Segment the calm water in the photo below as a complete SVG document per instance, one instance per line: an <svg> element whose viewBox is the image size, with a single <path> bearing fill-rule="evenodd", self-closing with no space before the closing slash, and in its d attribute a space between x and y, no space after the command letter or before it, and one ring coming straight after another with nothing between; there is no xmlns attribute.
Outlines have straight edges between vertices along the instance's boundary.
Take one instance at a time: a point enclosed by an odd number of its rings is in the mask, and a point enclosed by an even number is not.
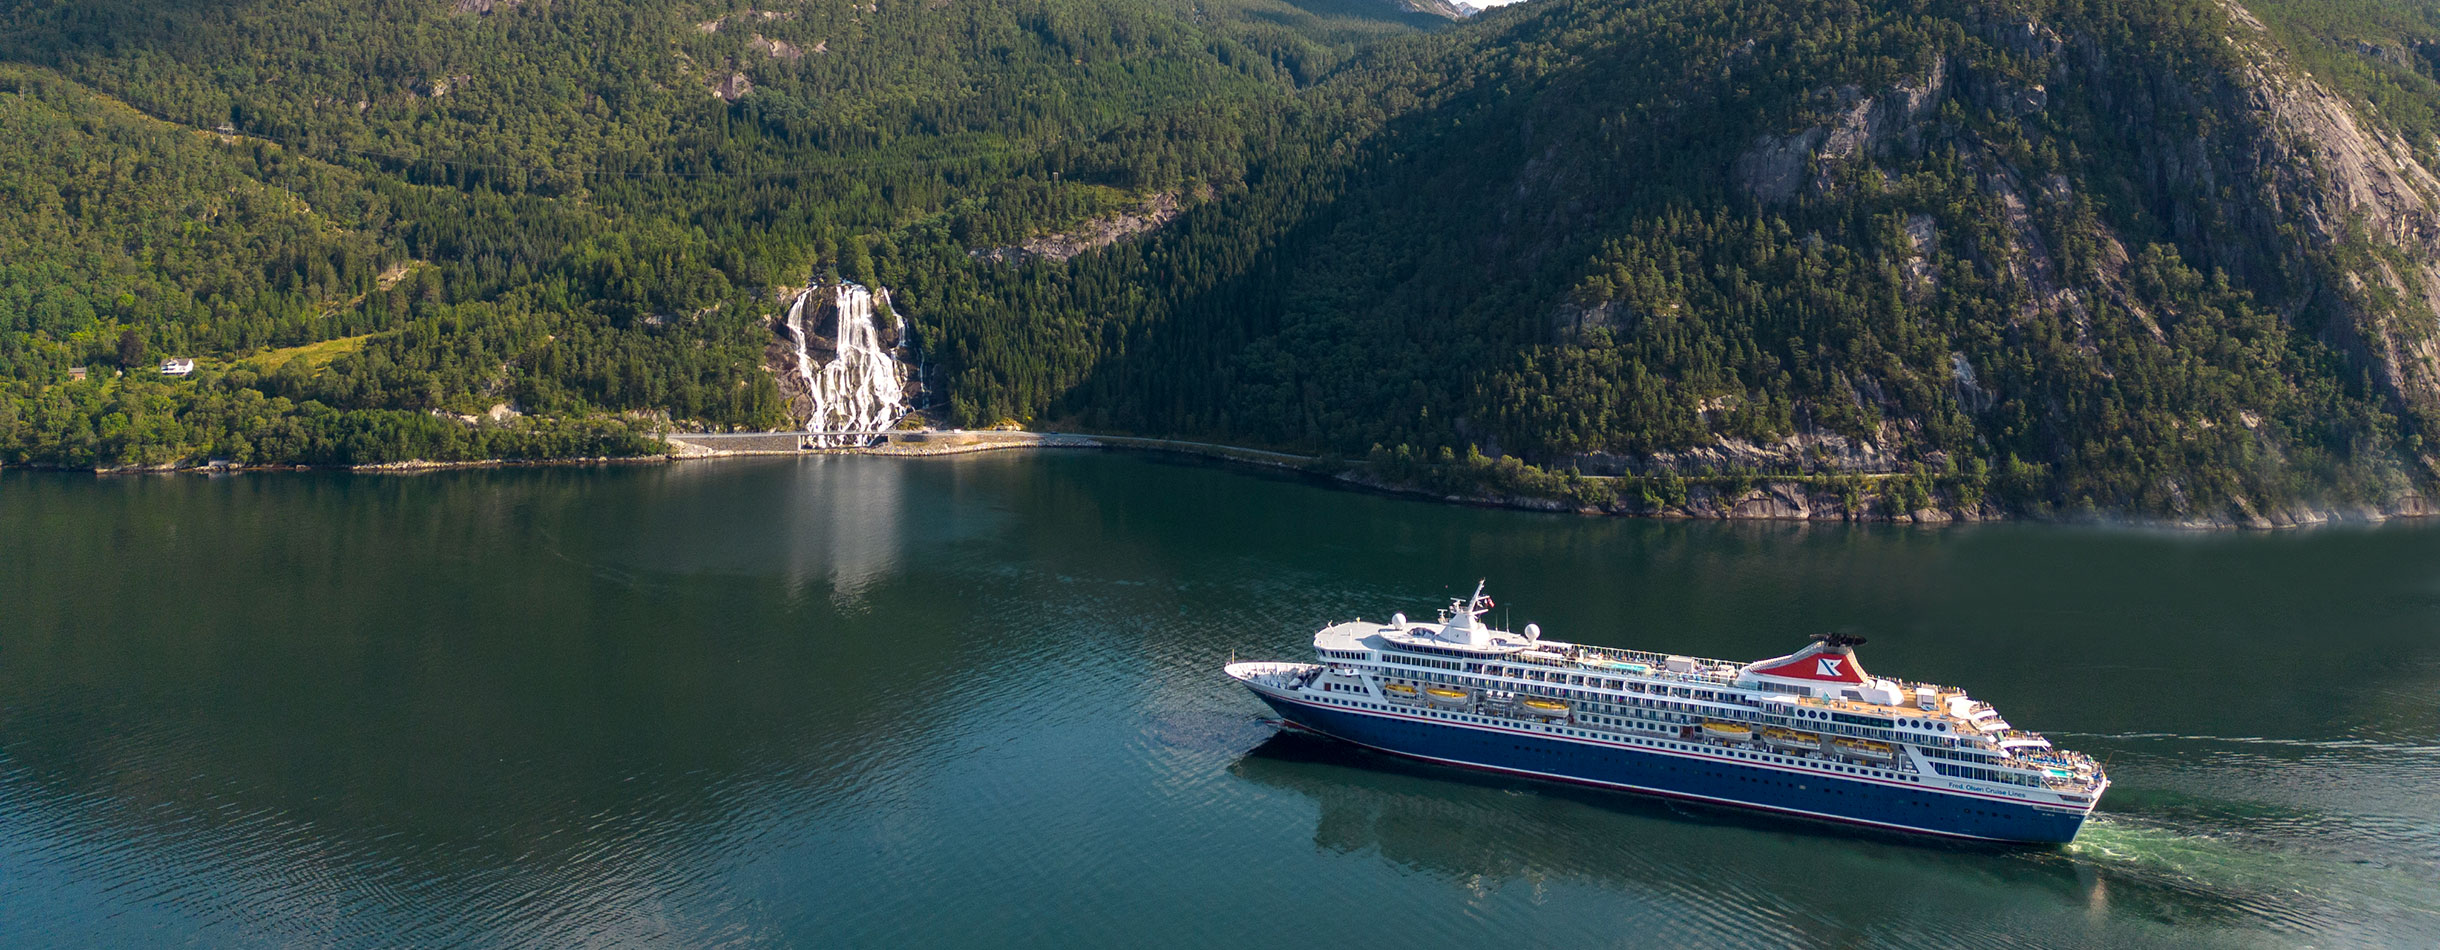
<svg viewBox="0 0 2440 950"><path fill-rule="evenodd" d="M2435 946L2440 924L2440 525L2211 536L2039 526L1920 529L1654 523L1452 508L1144 457L1078 453L921 460L842 458L390 476L296 475L112 479L0 472L0 943L15 945L548 945L1571 947ZM1480 575L1514 616L1564 639L1737 658L1772 656L1824 628L1870 633L1861 655L1878 672L1966 685L2013 719L2108 760L2117 784L2079 841L2058 852L1964 849L1419 767L1284 735L1217 668L1231 656L1305 659L1310 629L1336 618L1424 612Z"/></svg>

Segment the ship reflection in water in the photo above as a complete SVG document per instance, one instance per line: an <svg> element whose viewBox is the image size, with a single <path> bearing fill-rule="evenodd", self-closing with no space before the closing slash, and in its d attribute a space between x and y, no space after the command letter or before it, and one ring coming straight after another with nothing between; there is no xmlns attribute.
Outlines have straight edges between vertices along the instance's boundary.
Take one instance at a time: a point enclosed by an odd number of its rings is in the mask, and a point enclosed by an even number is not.
<svg viewBox="0 0 2440 950"><path fill-rule="evenodd" d="M38 552L0 568L0 947L331 946L1245 947L2152 947L2440 947L2438 641L2430 634L2440 523L2272 535L2165 536L2002 524L1948 532L1561 518L1320 490L1302 481L1109 453L996 453L940 459L802 456L665 466L547 467L386 476L299 472L225 479L117 479L0 469L0 552ZM1789 645L1756 618L1884 630L1908 669L1974 686L2106 761L2121 784L2066 846L1999 850L1418 763L1276 728L1246 689L1212 672L1225 656L1306 656L1308 621L1421 600L1416 575L1459 576L1482 563L1519 564L1518 596L1557 631L1651 631L1652 644L1762 657ZM2076 657L2072 670L2019 660L2032 653Z"/></svg>
<svg viewBox="0 0 2440 950"><path fill-rule="evenodd" d="M1878 945L1889 935L1890 921L1904 919L1908 939L1978 946L2024 943L2006 924L2030 900L2081 908L2087 917L2134 915L2185 923L2261 924L2282 895L2238 866L2263 862L2238 843L2211 842L2163 829L2097 819L2084 842L2063 851L1941 841L1441 767L1365 750L1314 734L1284 729L1234 760L1229 774L1268 791L1293 793L1315 806L1313 845L1323 855L1349 860L1372 855L1405 869L1443 879L1482 899L1522 887L1536 904L1585 887L1628 898L1663 945L1677 940L1745 945L1764 932L1803 945ZM2213 852L2211 861L2168 865L2153 859L2158 851ZM1839 891L1839 901L1820 901L1824 889ZM1778 861L1752 861L1759 854L1778 854Z"/></svg>

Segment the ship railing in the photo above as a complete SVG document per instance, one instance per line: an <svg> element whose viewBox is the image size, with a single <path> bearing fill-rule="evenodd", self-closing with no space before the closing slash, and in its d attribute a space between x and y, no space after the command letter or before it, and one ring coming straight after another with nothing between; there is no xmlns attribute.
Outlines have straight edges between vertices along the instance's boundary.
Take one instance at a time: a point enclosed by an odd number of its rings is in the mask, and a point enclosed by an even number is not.
<svg viewBox="0 0 2440 950"><path fill-rule="evenodd" d="M1722 671L1700 669L1689 672L1668 671L1665 667L1670 654L1571 644L1570 652L1552 659L1518 657L1513 654L1495 661L1561 668L1579 667L1587 660L1643 664L1649 668L1648 672L1636 675L1669 680L1710 684L1734 684L1738 665L1728 661L1694 658L1698 663L1726 665L1729 669ZM1909 701L1899 705L1910 705L1915 691L1928 688L1938 695L1948 696L1959 693L1954 688L1938 684L1898 679L1890 680ZM1969 707L1969 717L1995 711L1988 703L1976 702Z"/></svg>
<svg viewBox="0 0 2440 950"><path fill-rule="evenodd" d="M1733 675L1700 671L1682 672L1665 670L1666 656L1655 654L1608 652L1578 648L1575 653L1554 658L1526 657L1513 654L1484 661L1491 663L1534 666L1578 672L1590 670L1603 675L1629 675L1656 679L1716 686L1734 684ZM1626 674L1622 671L1601 669L1587 666L1587 661L1598 661L1642 664L1648 668L1645 673Z"/></svg>
<svg viewBox="0 0 2440 950"><path fill-rule="evenodd" d="M1892 682L1911 699L1917 689L1930 689L1937 695L1955 694L1959 691L1945 685L1891 678Z"/></svg>
<svg viewBox="0 0 2440 950"><path fill-rule="evenodd" d="M2047 774L2049 770L2062 770L2074 773L2072 780L2083 781L2085 776L2098 775L2099 769L2088 757L2059 755L2016 756L2006 761L2008 765L2020 768L2043 771ZM2049 778L2069 778L2064 776L2048 775Z"/></svg>

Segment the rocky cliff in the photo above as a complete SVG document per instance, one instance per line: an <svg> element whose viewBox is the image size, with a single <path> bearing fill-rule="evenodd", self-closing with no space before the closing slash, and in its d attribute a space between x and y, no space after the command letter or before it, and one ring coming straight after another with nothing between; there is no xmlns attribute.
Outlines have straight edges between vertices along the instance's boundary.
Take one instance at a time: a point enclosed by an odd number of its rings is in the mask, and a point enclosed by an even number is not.
<svg viewBox="0 0 2440 950"><path fill-rule="evenodd" d="M2419 511L2436 475L2426 431L2440 420L2440 188L2431 157L2361 95L2305 68L2297 37L2223 0L2156 0L2106 5L2024 0L1739 5L1710 0L1544 0L1501 10L1341 73L1264 139L1278 144L1244 179L1109 265L1077 258L1083 285L1140 286L1103 354L1124 353L1046 407L1050 414L1319 451L1424 460L1477 450L1555 472L1685 478L1926 474L2023 513L2137 512L2178 521L2254 523Z"/></svg>

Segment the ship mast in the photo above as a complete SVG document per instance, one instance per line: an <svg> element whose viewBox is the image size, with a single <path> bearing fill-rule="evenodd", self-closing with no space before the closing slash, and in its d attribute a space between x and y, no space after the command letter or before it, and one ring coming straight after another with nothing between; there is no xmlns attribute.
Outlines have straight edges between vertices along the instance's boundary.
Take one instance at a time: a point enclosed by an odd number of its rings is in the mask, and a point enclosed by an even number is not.
<svg viewBox="0 0 2440 950"><path fill-rule="evenodd" d="M1474 621L1485 611L1481 605L1485 597L1484 591L1487 580L1478 580L1477 589L1468 599L1452 602L1451 610L1452 618L1450 622L1451 626L1465 627L1474 625Z"/></svg>

